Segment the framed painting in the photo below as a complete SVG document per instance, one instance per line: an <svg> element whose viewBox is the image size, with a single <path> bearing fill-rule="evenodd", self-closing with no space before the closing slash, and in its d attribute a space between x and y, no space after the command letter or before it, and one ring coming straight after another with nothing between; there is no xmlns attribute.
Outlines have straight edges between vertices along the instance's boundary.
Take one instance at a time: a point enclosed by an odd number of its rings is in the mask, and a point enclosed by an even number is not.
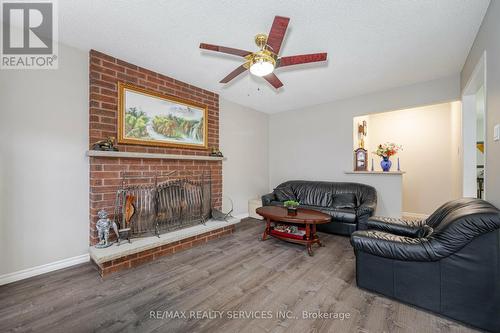
<svg viewBox="0 0 500 333"><path fill-rule="evenodd" d="M143 89L129 84L119 83L118 128L118 143L155 146L206 149L208 145L207 139L208 129L208 114L206 106L190 102Z"/></svg>

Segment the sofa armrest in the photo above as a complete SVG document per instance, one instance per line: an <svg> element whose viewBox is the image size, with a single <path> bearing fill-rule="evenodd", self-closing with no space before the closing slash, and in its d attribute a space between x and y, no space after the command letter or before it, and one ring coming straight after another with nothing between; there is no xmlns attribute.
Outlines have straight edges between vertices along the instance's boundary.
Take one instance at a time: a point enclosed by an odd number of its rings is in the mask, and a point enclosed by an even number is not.
<svg viewBox="0 0 500 333"><path fill-rule="evenodd" d="M429 231L425 224L423 219L417 220L411 220L402 218L382 217L376 216L368 219L360 226L360 230L369 230L373 229L402 236L415 238L420 237L424 237Z"/></svg>
<svg viewBox="0 0 500 333"><path fill-rule="evenodd" d="M390 259L408 261L434 261L440 259L431 254L434 252L427 250L428 242L426 238L414 238L401 236L379 231L371 230L366 230L364 231L356 231L351 236L351 243L355 250L356 251L361 251L373 255Z"/></svg>
<svg viewBox="0 0 500 333"><path fill-rule="evenodd" d="M356 211L356 215L359 217L365 215L369 216L367 217L373 216L374 213L376 208L376 202L370 202L368 203L364 203L357 207Z"/></svg>
<svg viewBox="0 0 500 333"><path fill-rule="evenodd" d="M272 192L268 194L266 194L261 197L263 207L264 206L270 206L272 201L276 200L275 194Z"/></svg>

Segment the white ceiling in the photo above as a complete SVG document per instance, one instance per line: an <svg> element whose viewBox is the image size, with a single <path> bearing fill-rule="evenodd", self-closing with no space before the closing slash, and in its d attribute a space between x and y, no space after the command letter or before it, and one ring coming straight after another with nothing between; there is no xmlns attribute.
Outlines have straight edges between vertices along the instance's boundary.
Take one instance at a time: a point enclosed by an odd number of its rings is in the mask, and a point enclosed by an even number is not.
<svg viewBox="0 0 500 333"><path fill-rule="evenodd" d="M395 87L434 79L454 74L461 70L490 0L323 0L254 0L250 1L222 0L138 0L134 1L114 0L59 0L59 37L62 42L86 50L92 48L189 83L218 93L228 100L262 111L271 113L299 108ZM291 17L288 31L281 52L282 56L327 51L329 59L326 64L305 65L280 69L275 72L285 85L278 93L265 81L245 73L226 86L217 82L242 63L239 57L198 50L199 43L204 42L255 51L253 36L260 32L268 32L275 15Z"/></svg>

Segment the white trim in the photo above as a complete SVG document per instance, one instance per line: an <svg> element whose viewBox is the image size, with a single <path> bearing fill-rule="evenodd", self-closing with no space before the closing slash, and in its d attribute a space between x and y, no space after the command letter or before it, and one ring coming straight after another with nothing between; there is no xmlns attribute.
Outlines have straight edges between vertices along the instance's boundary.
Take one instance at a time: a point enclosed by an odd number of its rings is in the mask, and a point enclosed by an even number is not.
<svg viewBox="0 0 500 333"><path fill-rule="evenodd" d="M472 95L466 95L462 96L462 127L461 131L462 161L462 190L461 197L476 197L477 193L477 129L476 125L477 121L476 104L476 94Z"/></svg>
<svg viewBox="0 0 500 333"><path fill-rule="evenodd" d="M3 285L35 276L54 271L90 261L89 254L84 254L82 255L64 259L50 263L34 267L11 273L5 274L0 276L0 285Z"/></svg>
<svg viewBox="0 0 500 333"><path fill-rule="evenodd" d="M485 50L476 64L473 71L470 76L468 81L465 86L462 92L462 96L465 95L474 95L481 86L485 83L486 73L487 73L486 69L486 65L487 51Z"/></svg>
<svg viewBox="0 0 500 333"><path fill-rule="evenodd" d="M405 217L419 218L424 219L428 218L431 215L425 214L416 213L406 212L402 212L402 216Z"/></svg>
<svg viewBox="0 0 500 333"><path fill-rule="evenodd" d="M487 50L485 50L483 55L484 69L484 87L483 85L484 93L484 124L483 122L484 130L483 128L484 134L484 153L483 184L483 194L482 199L487 200L487 191L486 184L488 184L488 167L487 163L489 148L488 139L488 125L487 127L488 121L488 94L487 61Z"/></svg>
<svg viewBox="0 0 500 333"><path fill-rule="evenodd" d="M484 133L485 137L484 142L484 178L483 199L487 199L487 189L486 187L488 175L488 168L487 164L488 156L488 136L487 127L488 121L487 117L488 113L488 98L487 75L487 50L485 50L476 64L462 92L462 117L464 114L464 109L467 113L467 108L464 102L468 99L475 98L478 89L482 86L484 87ZM463 197L477 197L477 184L475 181L477 169L476 170L475 153L477 148L474 146L474 181L475 191L466 191L466 187L465 172L462 176L464 179L464 188ZM463 171L467 165L472 165L471 161L466 159L464 154ZM474 105L468 107L475 112L476 108L475 102ZM462 120L462 131L464 128L464 121ZM476 138L473 142L477 142Z"/></svg>

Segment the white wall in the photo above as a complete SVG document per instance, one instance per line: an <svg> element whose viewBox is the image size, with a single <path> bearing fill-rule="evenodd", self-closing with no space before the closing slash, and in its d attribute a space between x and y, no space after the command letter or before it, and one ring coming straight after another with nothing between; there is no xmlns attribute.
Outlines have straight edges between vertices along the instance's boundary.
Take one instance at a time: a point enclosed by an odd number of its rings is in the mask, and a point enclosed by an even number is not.
<svg viewBox="0 0 500 333"><path fill-rule="evenodd" d="M0 232L0 275L17 271L88 253L89 226L88 217L88 162L83 154L88 147L88 53L61 45L59 49L59 70L0 70Z"/></svg>
<svg viewBox="0 0 500 333"><path fill-rule="evenodd" d="M268 128L269 116L265 114L220 98L220 148L227 160L223 161L223 195L232 199L234 206L234 215L248 214L248 199L257 198L268 192L268 183L269 179L268 170Z"/></svg>
<svg viewBox="0 0 500 333"><path fill-rule="evenodd" d="M402 170L406 172L403 178L403 212L414 214L430 214L443 203L460 197L453 186L461 177L452 171L453 167L460 164L458 152L460 137L452 137L460 134L460 127L453 123L452 103L445 103L435 105L396 111L373 114L368 117L369 126L368 131L369 142L368 149L370 153L376 150L378 145L387 142L393 142L403 146L403 150L391 159L394 171L397 167L397 158L399 157ZM381 170L380 163L380 157L371 155L374 159L375 170Z"/></svg>
<svg viewBox="0 0 500 333"><path fill-rule="evenodd" d="M500 43L499 35L500 29L500 1L496 0L492 0L483 21L481 27L463 68L461 75L461 86L464 90L472 76L474 69L486 50L486 85L485 89L486 95L486 160L487 176L485 180L485 190L487 200L500 207L500 171L500 141L493 142L493 128L495 124L500 124Z"/></svg>
<svg viewBox="0 0 500 333"><path fill-rule="evenodd" d="M291 179L306 179L367 182L358 175L346 175L345 171L353 169L352 133L354 116L369 114L452 101L459 99L460 93L458 74L443 79L422 83L340 101L292 111L270 115L269 154L269 161L270 183L271 189L283 181ZM394 215L395 210L401 212L401 200L393 200L394 196L401 198L401 187L389 181L372 180L378 191L380 199L389 205L394 201L394 206L379 207L378 215Z"/></svg>

